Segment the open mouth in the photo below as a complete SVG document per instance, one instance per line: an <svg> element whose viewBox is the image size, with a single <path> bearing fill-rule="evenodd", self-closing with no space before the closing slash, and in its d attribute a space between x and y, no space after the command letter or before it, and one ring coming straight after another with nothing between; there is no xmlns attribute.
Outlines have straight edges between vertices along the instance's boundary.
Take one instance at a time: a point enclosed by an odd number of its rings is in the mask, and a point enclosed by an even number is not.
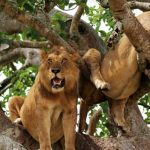
<svg viewBox="0 0 150 150"><path fill-rule="evenodd" d="M65 83L65 79L61 79L57 77L54 77L51 81L51 83L52 87L57 89L60 88L64 87Z"/></svg>

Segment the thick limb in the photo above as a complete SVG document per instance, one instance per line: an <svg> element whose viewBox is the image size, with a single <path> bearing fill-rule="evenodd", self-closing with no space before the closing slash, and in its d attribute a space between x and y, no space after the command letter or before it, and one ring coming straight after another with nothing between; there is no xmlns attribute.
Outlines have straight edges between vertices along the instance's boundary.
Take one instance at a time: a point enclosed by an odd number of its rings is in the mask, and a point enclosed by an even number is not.
<svg viewBox="0 0 150 150"><path fill-rule="evenodd" d="M129 127L124 117L125 103L126 105L127 99L122 99L120 100L109 100L110 111L110 115L111 115L115 123L120 127L126 132L129 133L130 131Z"/></svg>
<svg viewBox="0 0 150 150"><path fill-rule="evenodd" d="M88 50L83 57L84 60L90 70L91 74L90 79L91 77L91 81L93 82L97 89L110 89L110 84L104 81L104 80L101 74L100 70L101 54L98 50L92 48Z"/></svg>

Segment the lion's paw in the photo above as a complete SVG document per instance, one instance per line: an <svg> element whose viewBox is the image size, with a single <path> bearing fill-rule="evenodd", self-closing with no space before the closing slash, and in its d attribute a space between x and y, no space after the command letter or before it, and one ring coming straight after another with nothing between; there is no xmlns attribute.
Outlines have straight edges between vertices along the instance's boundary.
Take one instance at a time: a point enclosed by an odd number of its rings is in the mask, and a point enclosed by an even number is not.
<svg viewBox="0 0 150 150"><path fill-rule="evenodd" d="M21 118L17 118L13 123L14 124L20 128L21 129L25 129L22 123Z"/></svg>
<svg viewBox="0 0 150 150"><path fill-rule="evenodd" d="M13 123L15 124L19 124L22 123L21 120L21 118L17 118Z"/></svg>
<svg viewBox="0 0 150 150"><path fill-rule="evenodd" d="M110 84L104 81L102 81L98 79L97 78L94 82L95 85L97 89L108 90L110 90L111 87Z"/></svg>

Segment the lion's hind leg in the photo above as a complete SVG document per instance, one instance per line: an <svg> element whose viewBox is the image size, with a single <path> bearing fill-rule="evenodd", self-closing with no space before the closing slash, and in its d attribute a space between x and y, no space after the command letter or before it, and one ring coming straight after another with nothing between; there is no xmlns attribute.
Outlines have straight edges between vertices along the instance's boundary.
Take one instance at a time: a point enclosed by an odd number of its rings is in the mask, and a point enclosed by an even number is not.
<svg viewBox="0 0 150 150"><path fill-rule="evenodd" d="M81 100L80 105L80 112L79 121L79 125L78 132L81 133L84 131L86 124L86 120L89 106L88 105L85 100Z"/></svg>
<svg viewBox="0 0 150 150"><path fill-rule="evenodd" d="M98 90L99 88L102 89L108 89L109 91L110 87L110 84L105 81L102 76L100 70L101 54L99 51L93 48L92 48L88 50L83 57L84 60L91 72L91 77L90 75L91 80Z"/></svg>
<svg viewBox="0 0 150 150"><path fill-rule="evenodd" d="M127 99L122 99L120 100L109 100L110 114L114 121L117 126L121 127L124 132L129 133L130 133L130 128L127 123L124 116L125 105L127 101Z"/></svg>
<svg viewBox="0 0 150 150"><path fill-rule="evenodd" d="M10 99L8 103L8 107L10 115L10 120L15 123L21 123L20 114L20 110L24 102L24 98L19 96L15 96L11 98Z"/></svg>

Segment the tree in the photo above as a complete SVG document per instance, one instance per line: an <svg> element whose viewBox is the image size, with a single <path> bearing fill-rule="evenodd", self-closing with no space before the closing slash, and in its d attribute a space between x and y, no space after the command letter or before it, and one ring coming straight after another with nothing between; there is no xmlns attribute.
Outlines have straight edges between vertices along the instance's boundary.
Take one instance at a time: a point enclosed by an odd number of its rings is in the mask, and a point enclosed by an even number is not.
<svg viewBox="0 0 150 150"><path fill-rule="evenodd" d="M34 150L38 148L38 143L33 140L24 129L11 124L2 108L5 109L5 103L11 95L25 95L29 87L32 85L37 67L31 67L39 64L39 53L40 49L47 49L54 45L62 45L67 48L68 51L72 53L76 53L76 51L81 54L89 48L93 46L104 53L106 52L106 46L102 39L98 36L97 32L99 32L106 42L111 32L109 34L103 31L99 31L100 20L108 21L110 28L114 30L114 23L112 19L108 14L110 13L108 9L105 11L101 6L100 11L94 8L90 9L86 6L86 1L80 1L76 0L74 4L66 0L62 2L58 0L55 2L47 0L43 1L34 0L28 1L24 0L20 1L10 0L12 1L2 0L0 2L0 15L2 19L0 21L0 32L1 30L0 39L1 44L0 51L0 66L2 67L1 71L8 77L1 82L0 92L4 98L1 103L0 116L0 149L11 149L15 148L20 149L32 149ZM124 150L131 149L148 150L150 146L149 138L150 136L150 130L147 126L142 117L136 103L139 98L149 91L148 78L144 76L139 90L132 96L129 98L133 101L127 105L126 114L126 118L130 125L134 136L129 137L123 136L118 138L114 137L108 137L104 139L98 138L77 133L76 148L80 150L85 149L119 149ZM104 0L99 3L104 7L108 7L110 6L114 17L122 23L124 31L132 43L136 48L139 54L139 67L143 73L150 77L148 67L150 58L149 54L150 42L149 34L139 23L130 10L128 6L132 8L139 8L144 10L149 10L149 1L148 0L129 2L128 3L124 0L121 1L117 0L109 0L109 5L107 0ZM63 9L67 6L70 7L75 6L77 3L78 7L76 14L73 16L60 12L58 13L53 7L57 5ZM88 24L80 20L81 15L83 14L84 10L89 15L91 23L95 21L97 27L95 30ZM149 121L149 102L146 102L147 94L140 103L140 104L147 108L147 121ZM80 68L83 73L88 71L81 57L80 60ZM18 69L15 63L20 63L22 67ZM108 124L110 130L112 133L115 127L111 128L110 124ZM97 17L93 18L94 11L97 11ZM9 94L3 93L9 88ZM56 144L56 149L58 149L58 144ZM55 27L55 31L51 28Z"/></svg>

